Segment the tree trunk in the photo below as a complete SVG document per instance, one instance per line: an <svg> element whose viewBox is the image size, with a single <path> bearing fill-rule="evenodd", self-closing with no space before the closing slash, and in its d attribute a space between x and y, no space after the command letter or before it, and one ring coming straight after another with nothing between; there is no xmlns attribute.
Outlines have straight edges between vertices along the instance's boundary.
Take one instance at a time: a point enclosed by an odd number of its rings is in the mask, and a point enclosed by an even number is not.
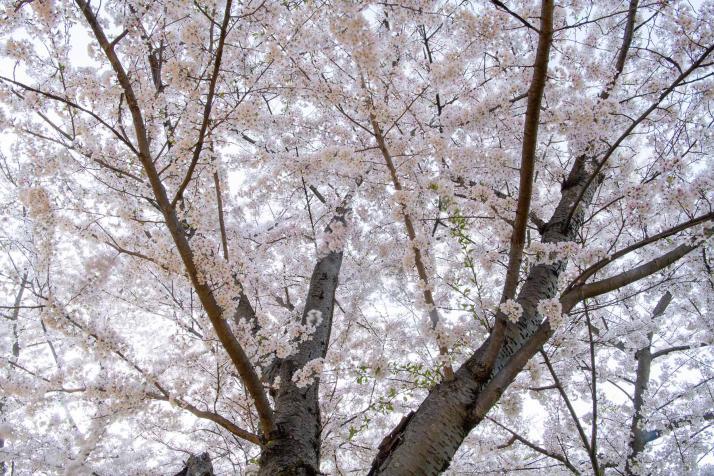
<svg viewBox="0 0 714 476"><path fill-rule="evenodd" d="M302 320L303 324L307 322L308 313L315 310L321 312L321 321L311 339L301 344L297 353L281 361L277 373L280 379L280 385L275 396L275 431L269 435L269 440L264 447L260 461L260 476L306 476L319 474L321 423L319 405L319 379L302 389L292 381L293 373L312 360L325 357L329 341L334 309L334 300L342 259L342 252L332 252L318 261L313 271Z"/></svg>
<svg viewBox="0 0 714 476"><path fill-rule="evenodd" d="M531 357L551 335L551 329L541 326L541 319L536 310L539 301L556 297L558 278L567 265L565 261L549 265L537 265L532 267L516 300L523 308L523 315L517 324L508 323L504 342L489 373L483 378L483 369L490 367L483 360L489 345L489 339L458 370L453 381L442 383L433 388L418 410L382 442L369 475L435 475L445 470L466 436L481 420ZM594 180L588 185L589 176L585 167L586 157L578 157L564 185L559 205L544 228L543 241L552 243L573 240L582 224L586 209L591 202L600 181ZM568 217L585 186L586 188L570 221Z"/></svg>

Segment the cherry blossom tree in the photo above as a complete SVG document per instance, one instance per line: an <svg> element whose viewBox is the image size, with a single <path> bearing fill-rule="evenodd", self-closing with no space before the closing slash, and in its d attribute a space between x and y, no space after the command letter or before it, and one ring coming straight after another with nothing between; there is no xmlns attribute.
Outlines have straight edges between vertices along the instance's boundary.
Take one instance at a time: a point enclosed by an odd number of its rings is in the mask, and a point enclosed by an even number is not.
<svg viewBox="0 0 714 476"><path fill-rule="evenodd" d="M450 2L344 2L169 0L2 0L0 83L2 246L0 451L4 474L372 474L613 474L697 473L711 462L714 277L712 270L714 75L714 2L699 2Z"/></svg>

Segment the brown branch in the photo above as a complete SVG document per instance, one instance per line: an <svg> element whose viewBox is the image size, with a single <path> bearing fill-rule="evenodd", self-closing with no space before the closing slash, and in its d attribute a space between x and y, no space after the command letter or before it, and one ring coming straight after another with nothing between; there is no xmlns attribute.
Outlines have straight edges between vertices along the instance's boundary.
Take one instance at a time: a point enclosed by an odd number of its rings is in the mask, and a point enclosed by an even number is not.
<svg viewBox="0 0 714 476"><path fill-rule="evenodd" d="M700 216L633 244L616 252L592 265L582 272L572 283L567 289L571 289L584 283L590 277L615 260L654 242L661 240L692 227L706 222L710 220L714 219L714 213L709 213Z"/></svg>
<svg viewBox="0 0 714 476"><path fill-rule="evenodd" d="M543 0L541 7L541 23L532 79L529 89L524 127L520 169L519 189L515 219L510 242L508 266L500 302L503 303L514 298L518 284L522 262L532 196L540 112L547 76L550 50L553 34L553 15L554 5L552 0ZM485 355L486 367L490 367L496 358L505 338L507 320L505 315L499 310Z"/></svg>
<svg viewBox="0 0 714 476"><path fill-rule="evenodd" d="M149 393L147 395L156 400L160 400L169 402L173 401L177 403L179 407L185 409L198 417L210 420L218 424L237 436L256 444L262 444L259 436L244 430L240 428L225 418L217 414L210 412L201 410L187 402L177 398L172 397L166 389L154 379L143 369L113 344L90 330L83 324L75 320L62 308L62 314L71 325L81 330L96 341L107 347L124 362L135 370L158 390L161 394ZM85 387L77 389L60 389L55 391L71 393L83 391L88 391ZM45 378L35 374L24 368L20 367L31 374L48 382ZM54 349L52 349L56 362L58 362Z"/></svg>
<svg viewBox="0 0 714 476"><path fill-rule="evenodd" d="M154 259L142 253L134 251L124 248L117 244L113 237L109 236L112 241L104 241L104 243L119 253L138 258L144 260L148 261L158 266L166 271L171 271L168 267L158 262Z"/></svg>
<svg viewBox="0 0 714 476"><path fill-rule="evenodd" d="M421 251L416 240L417 238L415 229L410 215L404 202L400 200L399 203L404 219L404 223L414 256L418 276L423 286L423 295L426 305L429 306L429 315L432 325L432 329L436 329L440 317L430 288L428 275L423 260ZM393 185L396 191L402 191L403 187L399 178L390 152L386 144L384 135L374 115L370 113L370 120L375 138L382 154L390 174ZM446 380L453 380L454 376L453 368L447 361L444 365L444 375ZM440 355L448 357L448 349L440 341L438 343Z"/></svg>
<svg viewBox="0 0 714 476"><path fill-rule="evenodd" d="M566 219L563 225L563 229L567 228L585 193L592 183L599 175L609 159L624 141L634 130L638 126L654 111L659 108L662 101L670 94L693 72L700 67L709 54L714 50L714 45L710 45L688 69L678 76L642 114L637 118L631 124L617 139L608 149L602 159L597 165L589 177L585 185L574 202Z"/></svg>
<svg viewBox="0 0 714 476"><path fill-rule="evenodd" d="M229 259L228 252L228 246L227 237L224 219L224 214L220 183L219 175L216 171L213 175L215 188L216 192L216 197L220 230L222 244L223 250L223 256L226 261L230 260Z"/></svg>
<svg viewBox="0 0 714 476"><path fill-rule="evenodd" d="M515 295L520 270L532 195L539 120L541 106L548 68L550 47L552 42L552 32L553 4L552 0L543 0L541 14L541 28L535 60L532 80L528 93L521 157L519 188L516 213L509 251L509 262L502 295L501 302L512 299Z"/></svg>
<svg viewBox="0 0 714 476"><path fill-rule="evenodd" d="M547 319L539 326L528 341L515 352L499 372L484 386L471 410L470 420L474 425L483 420L489 410L495 403L514 379L521 372L528 361L542 346L552 336L553 332Z"/></svg>
<svg viewBox="0 0 714 476"><path fill-rule="evenodd" d="M127 140L115 129L111 126L103 119L93 112L66 98L52 94L3 76L0 76L0 80L13 84L27 91L42 95L47 98L64 104L87 114L95 119L110 131L124 144L133 152L138 155L139 153L131 142Z"/></svg>
<svg viewBox="0 0 714 476"><path fill-rule="evenodd" d="M500 450L503 449L507 448L514 444L517 440L518 439L514 436L511 436L507 442L503 444L497 446L496 448Z"/></svg>
<svg viewBox="0 0 714 476"><path fill-rule="evenodd" d="M528 447L535 451L560 462L568 468L572 473L579 475L580 473L565 456L560 455L547 450L531 442L519 434L492 418L488 417L486 418L512 435L512 439L509 441L518 441ZM499 450L508 446L501 445Z"/></svg>
<svg viewBox="0 0 714 476"><path fill-rule="evenodd" d="M627 19L621 48L620 48L615 68L616 72L610 83L610 87L600 95L603 98L607 98L609 94L609 90L616 82L618 78L623 71L627 55L631 46L632 41L634 34L634 30L639 0L630 0Z"/></svg>
<svg viewBox="0 0 714 476"><path fill-rule="evenodd" d="M127 104L131 114L139 148L139 156L150 183L154 195L195 290L219 340L231 359L253 400L261 422L262 431L266 435L272 431L274 426L272 409L262 384L249 358L233 333L209 285L202 280L182 225L169 199L152 160L146 128L139 105L130 81L119 59L110 44L98 20L85 0L75 0L92 30L97 41L107 57L126 96Z"/></svg>
<svg viewBox="0 0 714 476"><path fill-rule="evenodd" d="M576 304L582 300L610 292L628 285L653 274L669 266L688 254L699 246L698 244L691 245L683 244L668 252L643 264L608 278L588 284L584 284L565 292L560 299L564 309L570 309Z"/></svg>
<svg viewBox="0 0 714 476"><path fill-rule="evenodd" d="M212 412L201 410L189 403L181 399L170 396L167 392L163 391L159 393L148 392L143 395L157 401L174 402L178 407L191 413L195 416L202 419L206 419L215 423L227 430L234 435L245 440L258 445L262 444L260 436L239 427L229 420L222 416ZM64 393L81 393L93 391L102 392L108 392L105 388L101 387L93 388L87 387L67 388L63 387L47 390L47 393L53 392ZM52 381L10 361L10 364L47 383Z"/></svg>
<svg viewBox="0 0 714 476"><path fill-rule="evenodd" d="M220 70L224 47L228 31L228 24L230 20L230 13L232 5L232 0L227 0L219 38L215 56L213 71L210 79L208 92L201 125L199 132L198 140L195 146L191 162L183 181L180 185L171 203L171 207L174 208L177 202L182 199L183 194L191 179L204 144L211 113L216 86Z"/></svg>
<svg viewBox="0 0 714 476"><path fill-rule="evenodd" d="M229 420L218 414L200 409L191 404L180 399L174 398L168 396L156 394L149 394L148 396L155 400L170 402L175 402L178 407L188 411L197 417L209 420L217 424L236 436L257 445L261 445L261 440L260 436L239 427Z"/></svg>

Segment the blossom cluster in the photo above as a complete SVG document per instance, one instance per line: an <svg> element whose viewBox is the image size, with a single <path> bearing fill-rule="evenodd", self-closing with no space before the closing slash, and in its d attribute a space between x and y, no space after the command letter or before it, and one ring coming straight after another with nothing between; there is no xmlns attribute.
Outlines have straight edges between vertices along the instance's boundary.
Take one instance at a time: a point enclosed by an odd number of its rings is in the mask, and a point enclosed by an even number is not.
<svg viewBox="0 0 714 476"><path fill-rule="evenodd" d="M548 299L539 301L537 308L538 314L549 322L551 329L557 329L565 320L565 316L562 312L562 306L560 302L557 298Z"/></svg>
<svg viewBox="0 0 714 476"><path fill-rule="evenodd" d="M504 313L509 321L513 323L517 323L523 314L523 309L521 305L515 301L511 299L499 304L499 310Z"/></svg>
<svg viewBox="0 0 714 476"><path fill-rule="evenodd" d="M293 373L292 380L298 388L304 388L312 384L320 375L323 370L324 364L324 358L318 358L309 361L304 366Z"/></svg>

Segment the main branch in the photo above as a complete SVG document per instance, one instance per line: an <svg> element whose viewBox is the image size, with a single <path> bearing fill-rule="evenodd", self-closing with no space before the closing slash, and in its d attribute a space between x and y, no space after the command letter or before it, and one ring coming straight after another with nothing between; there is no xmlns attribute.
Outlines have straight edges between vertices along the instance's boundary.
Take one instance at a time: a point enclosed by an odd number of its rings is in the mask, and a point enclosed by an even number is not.
<svg viewBox="0 0 714 476"><path fill-rule="evenodd" d="M114 71L126 98L131 115L138 145L139 157L149 181L157 203L163 215L168 229L178 250L188 275L218 338L234 364L249 393L254 400L264 434L268 435L274 426L271 406L261 382L249 358L233 333L210 287L199 275L199 270L181 224L163 186L151 157L150 148L146 127L133 87L112 45L108 40L98 20L86 0L75 0Z"/></svg>

